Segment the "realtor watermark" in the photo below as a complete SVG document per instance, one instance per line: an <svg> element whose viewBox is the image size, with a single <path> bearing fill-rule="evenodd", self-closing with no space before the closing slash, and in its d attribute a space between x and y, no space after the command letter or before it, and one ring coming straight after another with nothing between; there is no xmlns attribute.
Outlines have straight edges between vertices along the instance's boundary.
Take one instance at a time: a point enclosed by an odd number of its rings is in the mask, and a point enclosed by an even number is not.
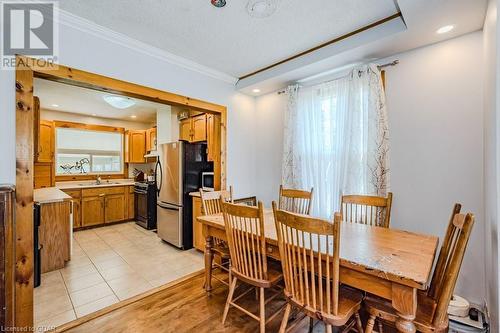
<svg viewBox="0 0 500 333"><path fill-rule="evenodd" d="M0 1L1 33L1 42L0 69L15 69L19 59L16 55L28 56L33 59L32 66L43 67L46 69L56 68L56 64L58 59L59 44L58 17L58 1Z"/></svg>

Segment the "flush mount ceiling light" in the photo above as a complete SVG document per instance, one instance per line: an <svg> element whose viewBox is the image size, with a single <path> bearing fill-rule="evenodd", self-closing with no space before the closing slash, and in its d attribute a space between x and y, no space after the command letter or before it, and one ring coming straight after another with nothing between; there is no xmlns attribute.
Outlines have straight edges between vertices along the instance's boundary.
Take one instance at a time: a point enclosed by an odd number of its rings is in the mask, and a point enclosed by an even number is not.
<svg viewBox="0 0 500 333"><path fill-rule="evenodd" d="M59 107L59 105L57 104L53 104L50 106L55 107Z"/></svg>
<svg viewBox="0 0 500 333"><path fill-rule="evenodd" d="M225 6L226 4L226 0L211 0L212 5L218 8L221 8Z"/></svg>
<svg viewBox="0 0 500 333"><path fill-rule="evenodd" d="M277 8L278 0L249 0L246 7L247 11L250 16L258 18L263 18L271 16L275 12Z"/></svg>
<svg viewBox="0 0 500 333"><path fill-rule="evenodd" d="M129 117L134 119L138 117L135 115L132 115Z"/></svg>
<svg viewBox="0 0 500 333"><path fill-rule="evenodd" d="M256 88L251 91L254 93L260 93L261 90L257 88Z"/></svg>
<svg viewBox="0 0 500 333"><path fill-rule="evenodd" d="M440 28L436 31L436 33L441 34L443 34L449 32L454 29L454 25L448 25L444 26Z"/></svg>
<svg viewBox="0 0 500 333"><path fill-rule="evenodd" d="M107 103L115 108L121 109L125 109L130 107L136 104L136 102L130 98L126 97L111 95L106 95L102 97Z"/></svg>

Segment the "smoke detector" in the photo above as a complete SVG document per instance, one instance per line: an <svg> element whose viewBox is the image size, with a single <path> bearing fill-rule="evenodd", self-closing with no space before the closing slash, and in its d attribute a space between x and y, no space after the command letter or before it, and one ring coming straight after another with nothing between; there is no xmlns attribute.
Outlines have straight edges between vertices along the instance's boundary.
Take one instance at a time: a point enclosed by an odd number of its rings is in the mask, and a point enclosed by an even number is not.
<svg viewBox="0 0 500 333"><path fill-rule="evenodd" d="M226 0L211 0L212 5L218 8L221 8L225 6L226 4Z"/></svg>
<svg viewBox="0 0 500 333"><path fill-rule="evenodd" d="M246 7L247 11L250 16L258 18L263 18L271 16L275 12L277 8L278 0L249 0Z"/></svg>

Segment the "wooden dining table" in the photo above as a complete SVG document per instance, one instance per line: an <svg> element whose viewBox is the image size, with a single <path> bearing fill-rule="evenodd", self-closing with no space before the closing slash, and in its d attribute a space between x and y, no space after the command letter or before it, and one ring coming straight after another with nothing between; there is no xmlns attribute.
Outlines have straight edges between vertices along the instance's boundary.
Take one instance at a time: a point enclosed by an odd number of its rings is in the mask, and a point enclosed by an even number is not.
<svg viewBox="0 0 500 333"><path fill-rule="evenodd" d="M340 241L340 282L353 287L390 300L398 316L396 326L399 332L412 333L416 331L414 323L417 307L417 290L427 290L438 242L438 237L399 230L353 223L343 222L340 228L341 232ZM208 293L212 290L212 270L214 237L221 240L227 240L222 214L198 216L197 221L203 225L203 235L206 239L205 254L205 288ZM264 221L267 255L275 259L280 260L275 223L272 210L266 209L264 213Z"/></svg>

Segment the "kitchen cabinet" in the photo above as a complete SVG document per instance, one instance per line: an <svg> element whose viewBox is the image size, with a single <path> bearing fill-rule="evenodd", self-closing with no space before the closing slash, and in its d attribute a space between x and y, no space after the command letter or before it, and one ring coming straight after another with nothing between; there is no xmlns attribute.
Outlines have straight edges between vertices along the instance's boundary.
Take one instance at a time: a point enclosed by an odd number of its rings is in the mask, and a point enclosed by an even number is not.
<svg viewBox="0 0 500 333"><path fill-rule="evenodd" d="M38 163L38 162L34 164L34 188L37 189L41 188L52 187L54 183L54 172L52 163Z"/></svg>
<svg viewBox="0 0 500 333"><path fill-rule="evenodd" d="M35 157L36 162L40 162L51 163L53 162L54 154L54 125L52 121L40 120L39 126L38 139L38 150L36 155L35 153Z"/></svg>
<svg viewBox="0 0 500 333"><path fill-rule="evenodd" d="M207 114L201 114L181 121L179 126L180 140L184 140L190 142L201 142L207 140Z"/></svg>
<svg viewBox="0 0 500 333"><path fill-rule="evenodd" d="M135 219L135 199L134 188L133 186L129 186L128 197L127 211L128 215L128 219L131 220Z"/></svg>
<svg viewBox="0 0 500 333"><path fill-rule="evenodd" d="M202 215L202 204L200 196L192 196L193 211L192 215L193 231L193 245L197 250L201 251L205 251L205 240L203 237L202 228L202 224L197 221L197 217Z"/></svg>
<svg viewBox="0 0 500 333"><path fill-rule="evenodd" d="M39 242L41 246L40 256L41 254L41 274L63 268L66 262L70 260L70 255L71 251L70 246L71 242L70 237L70 201L61 201L63 202L45 203L40 204L40 215Z"/></svg>
<svg viewBox="0 0 500 333"><path fill-rule="evenodd" d="M105 223L116 222L126 220L127 216L125 214L125 194L121 194L105 195Z"/></svg>
<svg viewBox="0 0 500 333"><path fill-rule="evenodd" d="M153 128L146 130L146 152L155 151L157 148L157 130L155 126L154 128Z"/></svg>
<svg viewBox="0 0 500 333"><path fill-rule="evenodd" d="M125 162L132 163L145 163L147 160L143 157L146 153L146 130L130 130L125 132Z"/></svg>
<svg viewBox="0 0 500 333"><path fill-rule="evenodd" d="M72 203L73 227L73 228L77 228L81 227L81 191L79 190L64 190L62 191L72 197L71 201Z"/></svg>
<svg viewBox="0 0 500 333"><path fill-rule="evenodd" d="M207 115L205 114L201 114L203 115L199 115L192 118L192 138L191 142L197 142L206 141L207 139Z"/></svg>
<svg viewBox="0 0 500 333"><path fill-rule="evenodd" d="M181 121L180 122L180 127L179 136L180 140L188 141L191 142L192 122L191 118L189 118Z"/></svg>
<svg viewBox="0 0 500 333"><path fill-rule="evenodd" d="M82 227L85 227L97 225L104 224L104 195L84 197L81 202L82 207L82 214L81 223Z"/></svg>

